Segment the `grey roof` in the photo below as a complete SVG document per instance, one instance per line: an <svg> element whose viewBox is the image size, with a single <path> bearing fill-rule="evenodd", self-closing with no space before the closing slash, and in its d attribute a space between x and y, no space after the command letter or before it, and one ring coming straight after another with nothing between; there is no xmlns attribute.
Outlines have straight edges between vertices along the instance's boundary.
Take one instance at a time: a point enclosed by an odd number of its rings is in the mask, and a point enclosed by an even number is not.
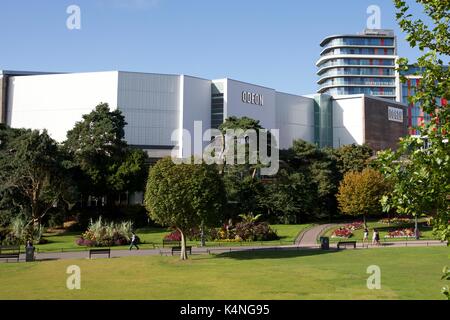
<svg viewBox="0 0 450 320"><path fill-rule="evenodd" d="M395 37L394 31L389 29L367 29L363 31L364 32L353 34L338 34L329 36L325 38L321 41L320 46L322 46L327 42L332 39L337 38L341 38L354 37L359 38L382 37L391 38Z"/></svg>

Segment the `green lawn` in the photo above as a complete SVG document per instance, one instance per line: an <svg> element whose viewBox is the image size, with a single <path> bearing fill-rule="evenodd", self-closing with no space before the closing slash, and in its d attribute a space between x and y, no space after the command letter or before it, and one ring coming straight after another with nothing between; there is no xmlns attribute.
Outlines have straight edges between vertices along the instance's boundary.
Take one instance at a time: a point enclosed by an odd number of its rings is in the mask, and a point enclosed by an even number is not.
<svg viewBox="0 0 450 320"><path fill-rule="evenodd" d="M292 244L301 231L310 226L309 224L305 224L301 225L272 225L271 227L276 230L281 239L275 241L255 242L220 242L216 241L212 242L207 242L206 246L229 246L252 245L281 245ZM86 250L86 248L78 246L75 241L82 233L70 232L66 233L58 234L46 234L44 238L50 242L46 244L36 245L39 252L45 252L60 251L62 250L67 251ZM157 246L162 246L162 239L170 232L165 228L144 228L137 230L137 233L143 243L141 248L153 248L153 243ZM194 246L200 245L198 241L189 241L188 244ZM121 247L114 247L114 249L124 249L128 247L123 246Z"/></svg>
<svg viewBox="0 0 450 320"><path fill-rule="evenodd" d="M381 242L386 241L403 241L407 240L409 241L413 241L416 239L410 238L385 238L385 235L390 231L407 228L414 228L414 223L404 224L391 224L390 226L386 224L382 224L378 222L373 222L367 222L369 230L369 240L372 241L372 233L374 228L378 229L380 233L380 238ZM432 233L432 227L428 227L424 225L425 220L420 220L419 227L421 234L421 240L434 240L435 238ZM353 236L349 239L353 240L362 241L363 237L363 229L353 231ZM331 236L336 227L334 227L325 231L324 236L330 237L330 242L337 242L343 240L342 238L331 238ZM346 225L344 223L342 226Z"/></svg>
<svg viewBox="0 0 450 320"><path fill-rule="evenodd" d="M234 253L210 256L194 256L188 261L182 262L176 257L154 256L88 260L63 260L29 263L0 263L0 299L190 299L364 299L444 299L440 291L445 282L440 280L443 267L450 264L448 247L423 247L419 248L387 248L360 250L326 251L277 251ZM71 265L78 265L81 269L81 290L70 291L66 288L67 268ZM366 272L368 265L378 265L381 269L381 290L370 290L365 286L368 276Z"/></svg>

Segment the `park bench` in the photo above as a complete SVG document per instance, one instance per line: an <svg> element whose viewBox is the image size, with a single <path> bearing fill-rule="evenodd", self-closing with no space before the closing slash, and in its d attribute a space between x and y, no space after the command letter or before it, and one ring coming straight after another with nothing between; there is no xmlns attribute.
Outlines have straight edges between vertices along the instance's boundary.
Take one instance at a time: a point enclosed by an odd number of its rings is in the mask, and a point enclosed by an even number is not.
<svg viewBox="0 0 450 320"><path fill-rule="evenodd" d="M92 255L108 254L108 258L110 258L111 249L90 249L89 252L89 258L90 260Z"/></svg>
<svg viewBox="0 0 450 320"><path fill-rule="evenodd" d="M17 259L17 262L19 262L20 254L20 247L18 246L0 246L0 259Z"/></svg>
<svg viewBox="0 0 450 320"><path fill-rule="evenodd" d="M356 248L356 246L357 242L355 241L339 241L337 245L337 249L340 249L342 247L353 246L355 250Z"/></svg>
<svg viewBox="0 0 450 320"><path fill-rule="evenodd" d="M181 253L181 248L182 250L181 246L175 246L177 247L172 247L172 257L176 252ZM192 246L186 246L186 252L188 252L191 256L192 254Z"/></svg>
<svg viewBox="0 0 450 320"><path fill-rule="evenodd" d="M163 249L166 245L169 246L175 246L179 247L181 244L181 242L180 241L172 240L163 240Z"/></svg>

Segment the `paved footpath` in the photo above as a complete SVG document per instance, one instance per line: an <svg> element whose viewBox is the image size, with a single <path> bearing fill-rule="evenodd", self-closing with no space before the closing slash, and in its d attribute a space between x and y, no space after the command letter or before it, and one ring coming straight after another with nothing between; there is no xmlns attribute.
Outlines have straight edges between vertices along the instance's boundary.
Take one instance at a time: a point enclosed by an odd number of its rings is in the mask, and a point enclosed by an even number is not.
<svg viewBox="0 0 450 320"><path fill-rule="evenodd" d="M296 241L296 244L301 247L306 247L317 246L317 240L322 233L327 229L338 225L334 224L324 224L322 225L318 225L306 230L302 233L299 236Z"/></svg>
<svg viewBox="0 0 450 320"><path fill-rule="evenodd" d="M336 224L326 224L314 226L302 232L297 239L295 244L291 245L267 246L250 246L218 247L192 248L192 253L195 255L215 254L233 252L241 252L246 251L248 252L274 250L308 250L313 249L317 250L321 247L317 242L318 237L327 229L336 226ZM382 246L373 246L371 245L363 247L361 242L358 243L358 249L367 248L408 247L446 246L447 243L434 240L420 240L418 241L406 241L382 242ZM111 250L111 258L127 257L134 256L153 256L158 255L167 256L171 256L171 248L159 248L157 249L125 250ZM42 261L77 259L88 259L89 255L89 251L77 251L75 252L51 252L36 253L36 261ZM330 249L336 249L337 243L330 243ZM20 260L25 261L25 255L21 254ZM94 257L99 258L104 257L99 255ZM3 259L0 263L7 261Z"/></svg>

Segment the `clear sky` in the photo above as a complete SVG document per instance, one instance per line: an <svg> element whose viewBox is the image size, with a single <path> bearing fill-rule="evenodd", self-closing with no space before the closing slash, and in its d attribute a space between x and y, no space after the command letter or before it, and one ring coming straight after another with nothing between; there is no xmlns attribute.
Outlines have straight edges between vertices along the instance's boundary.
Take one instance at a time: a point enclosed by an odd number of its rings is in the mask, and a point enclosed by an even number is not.
<svg viewBox="0 0 450 320"><path fill-rule="evenodd" d="M69 0L1 0L0 5L0 69L11 70L56 71L74 72L114 70L185 74L211 79L227 77L270 87L282 91L298 94L315 93L317 80L315 63L320 53L320 41L325 37L332 34L361 32L366 26L366 8L373 3L381 8L382 28L395 30L398 37L400 55L414 59L418 54L417 50L409 48L397 26L392 0L231 0L227 1L211 0ZM67 7L74 4L81 8L81 30L70 30L66 27Z"/></svg>

